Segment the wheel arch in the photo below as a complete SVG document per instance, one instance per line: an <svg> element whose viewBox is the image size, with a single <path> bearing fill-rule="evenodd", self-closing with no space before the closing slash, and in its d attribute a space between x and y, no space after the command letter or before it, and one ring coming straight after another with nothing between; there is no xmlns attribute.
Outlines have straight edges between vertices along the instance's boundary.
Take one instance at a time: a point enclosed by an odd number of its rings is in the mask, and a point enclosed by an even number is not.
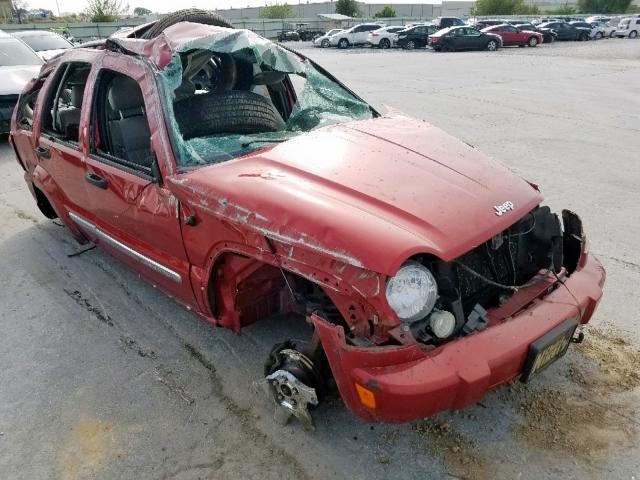
<svg viewBox="0 0 640 480"><path fill-rule="evenodd" d="M356 335L369 336L373 328L370 322L383 307L379 298L382 276L338 261L332 258L273 240L265 243L265 249L260 249L233 242L224 242L211 248L206 265L198 276L200 285L193 286L202 293L201 300L214 323L239 333L243 327L269 315L293 311L301 305L291 296L290 287L296 295L299 289L317 288L330 299L340 317L333 317ZM256 313L252 315L246 308L254 308L245 301L244 289L250 287L259 292L260 298L255 298ZM270 252L269 243L273 246L274 253ZM258 317L261 310L266 314ZM273 289L265 283L271 282Z"/></svg>

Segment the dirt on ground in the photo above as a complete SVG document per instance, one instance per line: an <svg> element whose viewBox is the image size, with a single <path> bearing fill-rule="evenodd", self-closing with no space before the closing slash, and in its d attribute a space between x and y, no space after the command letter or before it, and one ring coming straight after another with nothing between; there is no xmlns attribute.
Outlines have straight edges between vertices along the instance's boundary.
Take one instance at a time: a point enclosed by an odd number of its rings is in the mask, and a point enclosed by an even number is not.
<svg viewBox="0 0 640 480"><path fill-rule="evenodd" d="M589 375L584 375L584 385L589 389L602 395L606 395L616 392L625 392L633 390L640 386L640 350L634 348L628 340L623 337L621 333L610 326L602 326L600 327L590 327L586 330L587 334L583 343L577 345L577 350L597 364L597 368Z"/></svg>
<svg viewBox="0 0 640 480"><path fill-rule="evenodd" d="M567 369L565 375L577 388L566 390L560 390L553 388L530 386L515 382L506 389L502 399L514 403L526 421L514 427L516 438L535 447L560 454L569 454L580 457L590 462L604 458L612 451L629 448L634 445L638 425L634 419L634 408L632 400L623 394L630 392L640 385L637 369L640 364L640 353L613 328L591 327L586 330L585 340L577 346L577 351Z"/></svg>
<svg viewBox="0 0 640 480"><path fill-rule="evenodd" d="M487 461L489 457L469 439L453 428L450 421L443 421L436 418L430 418L419 423L414 428L424 441L426 452L439 458L447 468L449 475L459 479L481 480L495 478L496 473L491 464Z"/></svg>

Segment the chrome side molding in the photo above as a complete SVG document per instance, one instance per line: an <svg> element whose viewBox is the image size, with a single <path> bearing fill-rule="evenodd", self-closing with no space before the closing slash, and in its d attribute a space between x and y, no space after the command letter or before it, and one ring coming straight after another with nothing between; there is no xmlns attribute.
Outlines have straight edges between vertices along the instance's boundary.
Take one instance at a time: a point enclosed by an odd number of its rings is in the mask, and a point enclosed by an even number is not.
<svg viewBox="0 0 640 480"><path fill-rule="evenodd" d="M153 260L119 241L100 229L92 223L75 213L70 211L68 215L71 220L79 226L95 235L100 241L110 245L125 254L166 277L178 283L183 282L180 274Z"/></svg>

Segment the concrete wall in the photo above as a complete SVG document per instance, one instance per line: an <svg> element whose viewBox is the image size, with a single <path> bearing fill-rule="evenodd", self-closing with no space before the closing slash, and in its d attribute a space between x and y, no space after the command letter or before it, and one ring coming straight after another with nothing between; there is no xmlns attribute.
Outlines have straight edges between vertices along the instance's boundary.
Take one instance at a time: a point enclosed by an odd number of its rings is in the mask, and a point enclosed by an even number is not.
<svg viewBox="0 0 640 480"><path fill-rule="evenodd" d="M438 16L455 16L468 17L471 9L475 2L471 1L445 1L441 3L433 4L428 3L422 4L392 4L397 16L404 17L431 19ZM294 18L312 18L322 13L335 13L335 2L320 2L316 3L309 3L291 4ZM232 20L253 19L260 18L260 13L263 7L220 9L216 11L226 18ZM368 3L358 2L362 17L372 17L389 4L381 3Z"/></svg>

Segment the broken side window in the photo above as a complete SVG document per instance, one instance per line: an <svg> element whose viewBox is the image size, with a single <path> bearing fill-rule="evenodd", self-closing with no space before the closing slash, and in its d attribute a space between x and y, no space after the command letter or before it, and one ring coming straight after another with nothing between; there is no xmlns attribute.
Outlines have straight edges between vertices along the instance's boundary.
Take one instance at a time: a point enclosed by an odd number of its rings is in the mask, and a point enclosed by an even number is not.
<svg viewBox="0 0 640 480"><path fill-rule="evenodd" d="M370 106L316 68L312 63L249 31L243 30L230 30L195 40L174 53L172 60L159 75L166 95L166 108L174 141L178 166L185 168L220 162L242 156L323 126L357 120L372 118L374 112Z"/></svg>

